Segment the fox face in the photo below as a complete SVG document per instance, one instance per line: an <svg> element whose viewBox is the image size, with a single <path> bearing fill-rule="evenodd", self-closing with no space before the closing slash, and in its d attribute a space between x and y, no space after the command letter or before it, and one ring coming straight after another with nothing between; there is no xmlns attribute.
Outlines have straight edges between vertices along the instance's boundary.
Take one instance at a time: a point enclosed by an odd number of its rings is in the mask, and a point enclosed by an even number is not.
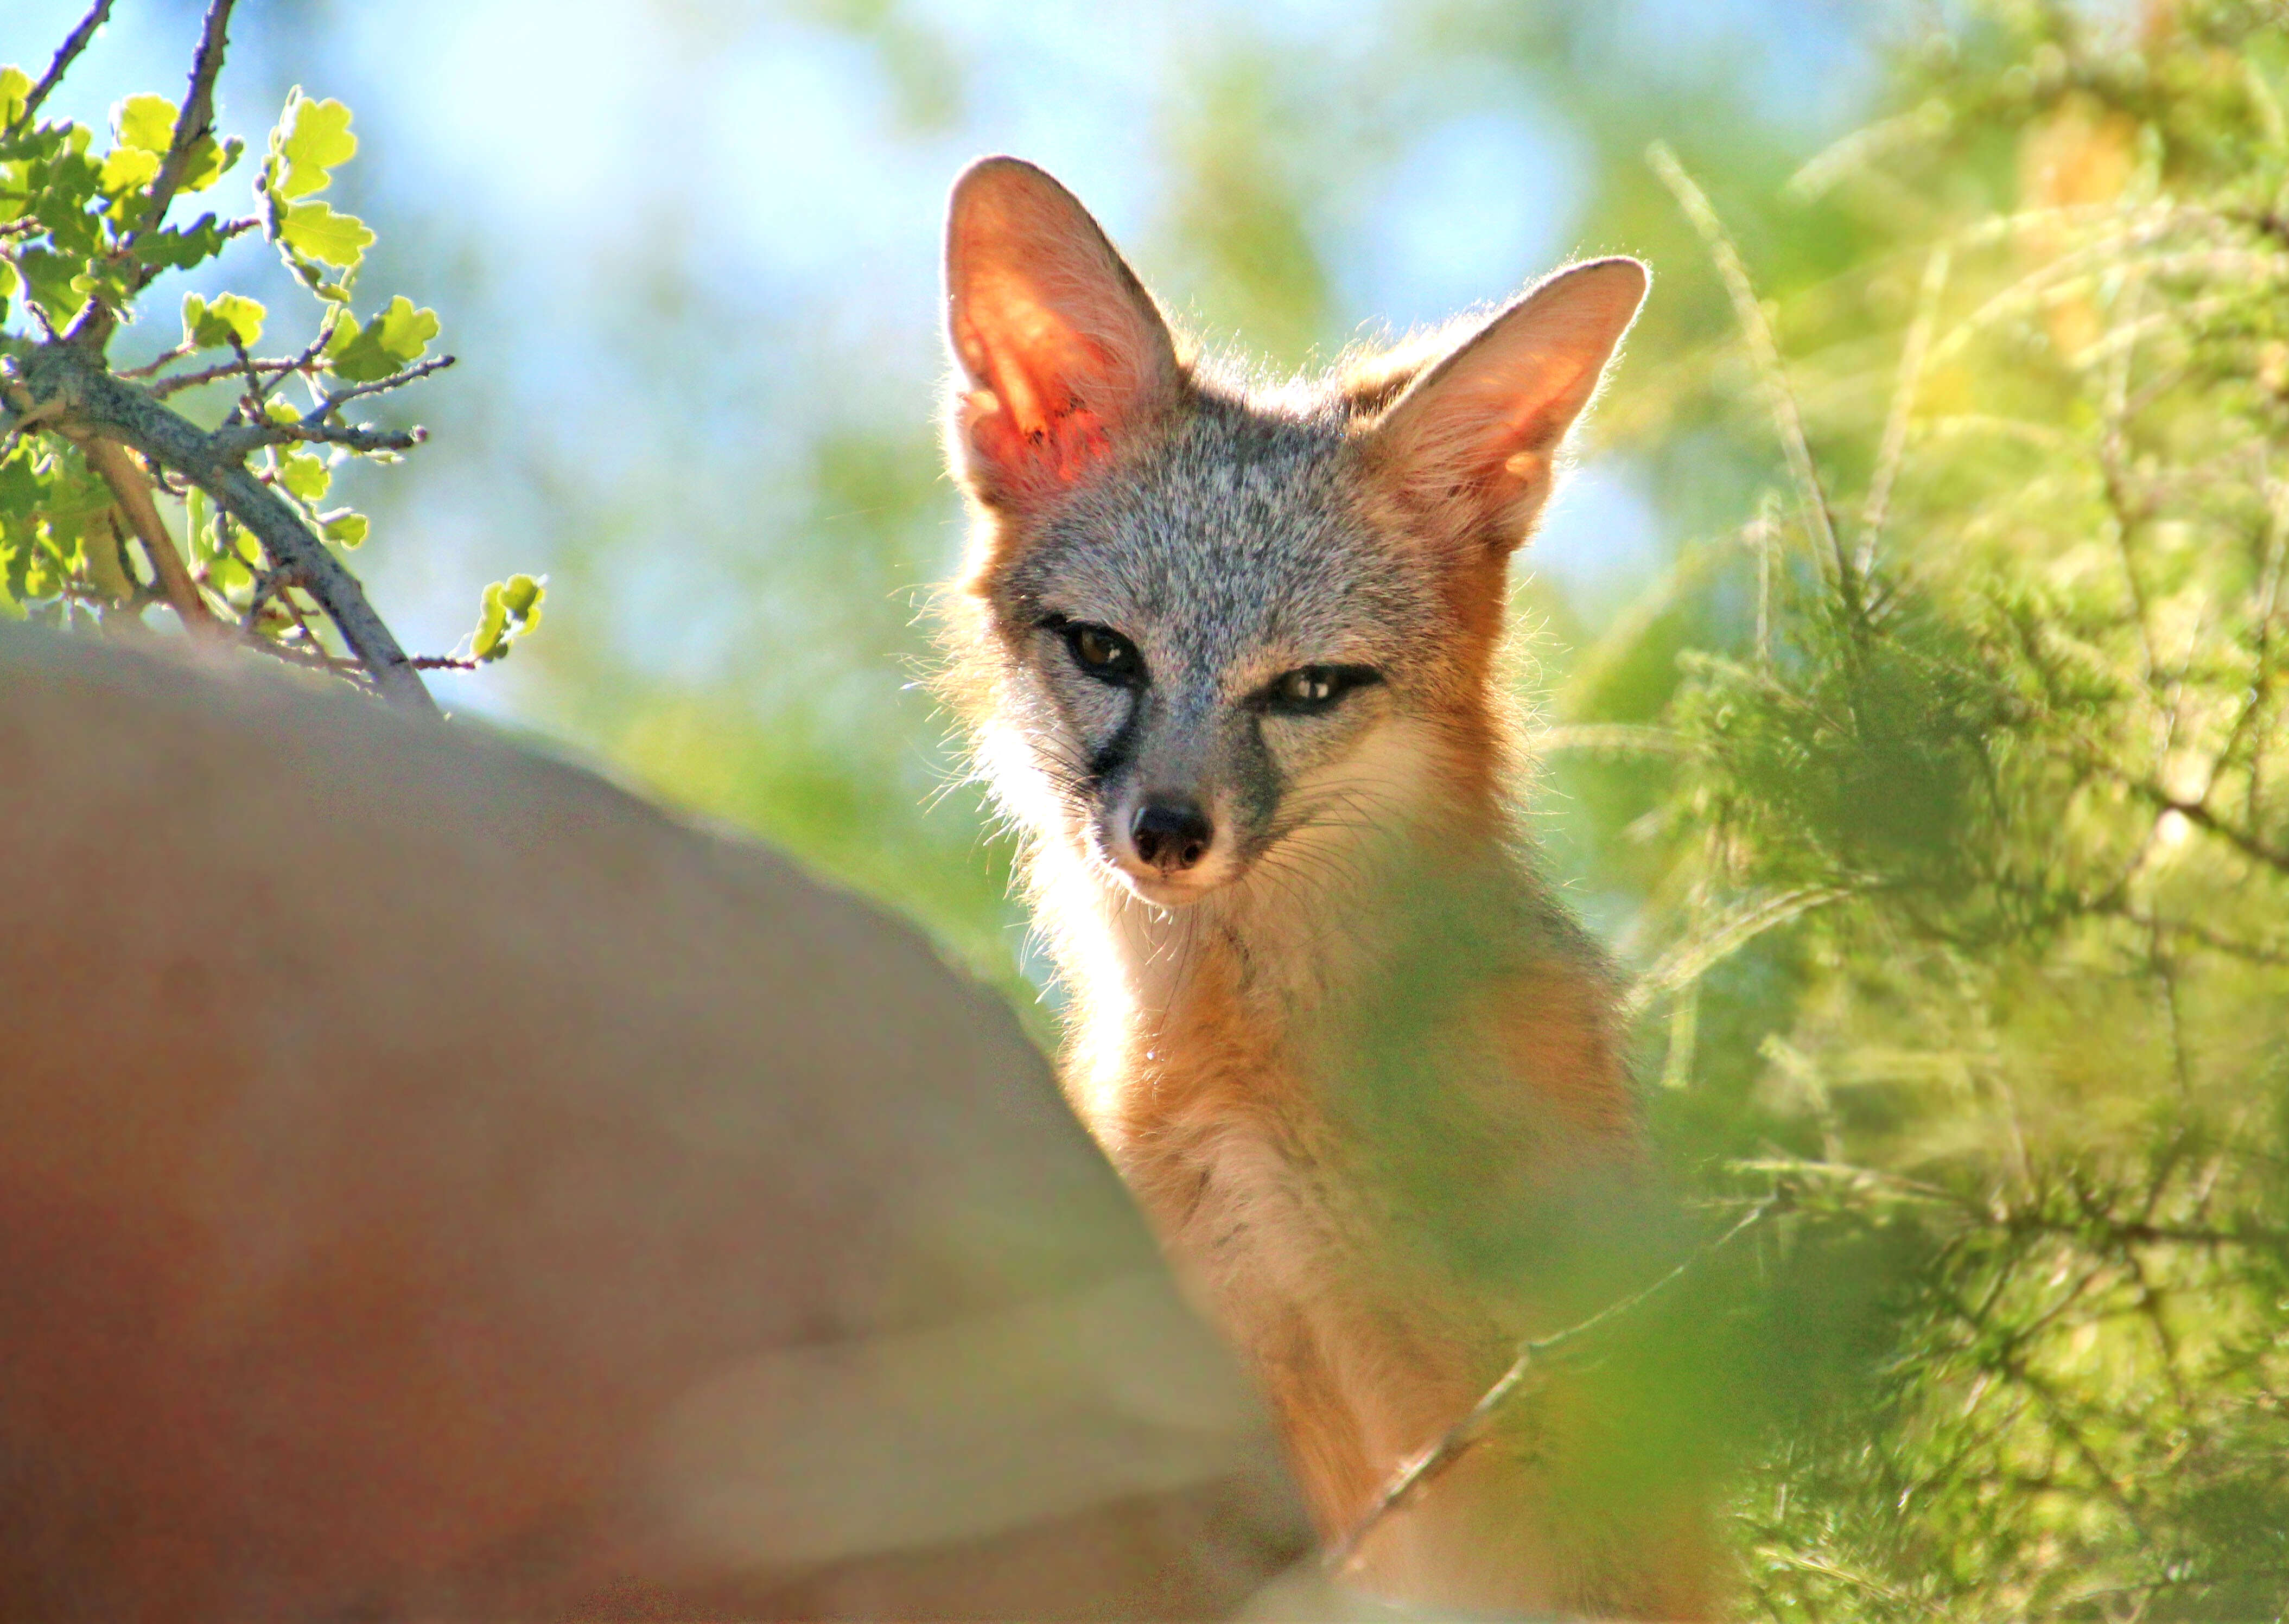
<svg viewBox="0 0 2289 1624"><path fill-rule="evenodd" d="M1346 482L1342 426L1330 421L1267 425L1238 402L1202 401L1121 479L1094 482L1060 506L993 584L992 602L1006 664L1005 692L1024 716L1010 742L1038 791L1031 810L1121 884L1152 904L1178 905L1238 880L1278 848L1360 816L1367 757L1424 709L1435 665L1440 617L1431 580L1380 545Z"/></svg>
<svg viewBox="0 0 2289 1624"><path fill-rule="evenodd" d="M1172 909L1276 872L1285 885L1308 856L1478 800L1457 790L1500 774L1501 698L1493 678L1510 559L1543 506L1561 443L1636 310L1646 278L1634 260L1606 260L1560 274L1487 322L1349 366L1318 384L1256 394L1184 358L1158 308L1077 201L1031 165L996 158L975 166L956 187L948 241L949 329L960 377L947 427L951 458L977 509L960 635L961 683L994 784L1029 832L1085 862L1117 889Z"/></svg>

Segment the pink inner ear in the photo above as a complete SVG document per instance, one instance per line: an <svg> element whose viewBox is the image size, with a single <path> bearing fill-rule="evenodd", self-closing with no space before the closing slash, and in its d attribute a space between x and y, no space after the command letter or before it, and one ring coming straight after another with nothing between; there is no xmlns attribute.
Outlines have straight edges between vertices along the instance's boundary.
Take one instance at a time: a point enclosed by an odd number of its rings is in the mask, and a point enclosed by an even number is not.
<svg viewBox="0 0 2289 1624"><path fill-rule="evenodd" d="M1068 398L1062 409L1040 414L1033 426L1025 426L1002 405L993 390L978 390L965 397L964 425L977 454L1006 471L1031 475L1026 482L1071 485L1111 451L1112 441L1107 426L1100 416Z"/></svg>

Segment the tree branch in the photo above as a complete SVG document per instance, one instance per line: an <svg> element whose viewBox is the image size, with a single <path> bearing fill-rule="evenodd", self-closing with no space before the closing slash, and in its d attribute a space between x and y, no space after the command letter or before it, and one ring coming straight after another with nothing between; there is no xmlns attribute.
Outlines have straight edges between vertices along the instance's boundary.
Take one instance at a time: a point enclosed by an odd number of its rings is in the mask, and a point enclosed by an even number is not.
<svg viewBox="0 0 2289 1624"><path fill-rule="evenodd" d="M160 227L187 173L197 142L212 134L213 92L227 45L227 28L235 0L211 0L190 74L187 91L169 148L156 180L143 220L120 244L124 252L143 235Z"/></svg>
<svg viewBox="0 0 2289 1624"><path fill-rule="evenodd" d="M10 131L29 126L41 105L108 19L113 0L98 0L60 46L45 74L29 92L15 123L10 126Z"/></svg>
<svg viewBox="0 0 2289 1624"><path fill-rule="evenodd" d="M297 356L251 361L235 359L190 373L161 378L147 386L152 397L163 400L182 390L235 376L247 376L250 367L255 374L269 373L269 384L275 384L290 374L312 372L338 325L342 306L329 304L315 337ZM155 368L189 352L181 351L152 364ZM131 378L141 375L138 370L119 375Z"/></svg>
<svg viewBox="0 0 2289 1624"><path fill-rule="evenodd" d="M210 437L214 451L222 456L242 458L262 447L294 443L339 445L355 451L390 450L403 451L425 442L427 431L419 426L401 432L347 426L312 426L305 420L282 423L267 421L231 425L216 430Z"/></svg>
<svg viewBox="0 0 2289 1624"><path fill-rule="evenodd" d="M220 433L211 435L162 405L149 393L112 377L99 357L68 341L42 345L24 361L15 408L20 418L61 432L114 439L204 488L226 512L253 533L274 565L294 570L386 697L410 711L435 717L437 709L407 656L366 598L362 587L290 506L243 466L244 450L233 453Z"/></svg>

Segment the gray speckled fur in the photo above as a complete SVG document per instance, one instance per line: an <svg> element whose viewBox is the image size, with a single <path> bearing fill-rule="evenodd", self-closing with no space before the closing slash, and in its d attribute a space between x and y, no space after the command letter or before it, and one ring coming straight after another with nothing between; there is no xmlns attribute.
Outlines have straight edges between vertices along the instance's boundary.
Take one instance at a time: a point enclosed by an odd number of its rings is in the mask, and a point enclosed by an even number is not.
<svg viewBox="0 0 2289 1624"><path fill-rule="evenodd" d="M1373 532L1360 508L1352 410L1339 394L1293 403L1252 402L1230 388L1202 385L1167 432L1135 452L1115 476L1089 481L1045 526L1006 578L998 605L1005 625L1027 626L1051 616L1104 623L1127 634L1144 655L1151 681L1134 693L1108 689L1074 672L1054 633L1034 632L1046 695L1080 744L1043 741L1065 755L1065 786L1108 816L1155 792L1187 793L1220 805L1239 855L1250 857L1279 832L1281 792L1293 777L1337 752L1374 704L1406 704L1416 669L1435 660L1436 582L1429 560L1411 560ZM1384 675L1384 696L1360 695L1319 718L1272 718L1248 704L1250 694L1278 673L1307 664L1371 665Z"/></svg>

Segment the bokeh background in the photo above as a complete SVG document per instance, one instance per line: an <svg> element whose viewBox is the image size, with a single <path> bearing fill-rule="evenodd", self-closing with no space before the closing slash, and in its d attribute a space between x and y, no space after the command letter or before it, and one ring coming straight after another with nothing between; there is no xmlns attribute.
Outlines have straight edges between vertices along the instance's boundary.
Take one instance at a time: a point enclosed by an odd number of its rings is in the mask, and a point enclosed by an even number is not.
<svg viewBox="0 0 2289 1624"><path fill-rule="evenodd" d="M994 841L917 676L929 659L926 595L959 554L960 505L941 471L933 419L945 375L937 296L943 198L974 155L1008 150L1039 161L1080 193L1181 321L1285 370L1323 362L1348 344L1502 298L1572 256L1629 251L1655 263L1657 291L1589 452L1520 569L1520 601L1551 680L1663 575L1678 537L1729 514L1768 454L1714 434L1631 435L1631 399L1726 330L1704 256L1643 161L1648 140L1664 139L1697 171L1760 255L1816 258L1830 222L1774 213L1783 181L1881 95L1886 50L1918 26L1909 10L1835 0L1585 0L1571 4L1200 0L1148 6L605 0L256 0L241 10L220 124L259 140L291 84L351 105L362 148L333 194L381 234L361 282L437 308L459 367L400 408L435 434L404 469L346 471L343 490L377 524L356 563L408 646L443 653L467 633L483 584L521 569L549 576L546 625L507 665L431 681L446 704L562 741L667 798L761 832L928 924L959 958L1030 1003L1042 984ZM199 9L175 0L127 0L51 107L100 126L120 95L179 85ZM245 242L196 284L267 295L276 319L311 320L259 243ZM84 9L74 0L16 0L0 55L37 66ZM1631 902L1580 860L1562 868L1609 933L1626 929ZM1584 860L1599 848L1559 791L1540 802L1555 838ZM209 207L244 191L248 163Z"/></svg>

